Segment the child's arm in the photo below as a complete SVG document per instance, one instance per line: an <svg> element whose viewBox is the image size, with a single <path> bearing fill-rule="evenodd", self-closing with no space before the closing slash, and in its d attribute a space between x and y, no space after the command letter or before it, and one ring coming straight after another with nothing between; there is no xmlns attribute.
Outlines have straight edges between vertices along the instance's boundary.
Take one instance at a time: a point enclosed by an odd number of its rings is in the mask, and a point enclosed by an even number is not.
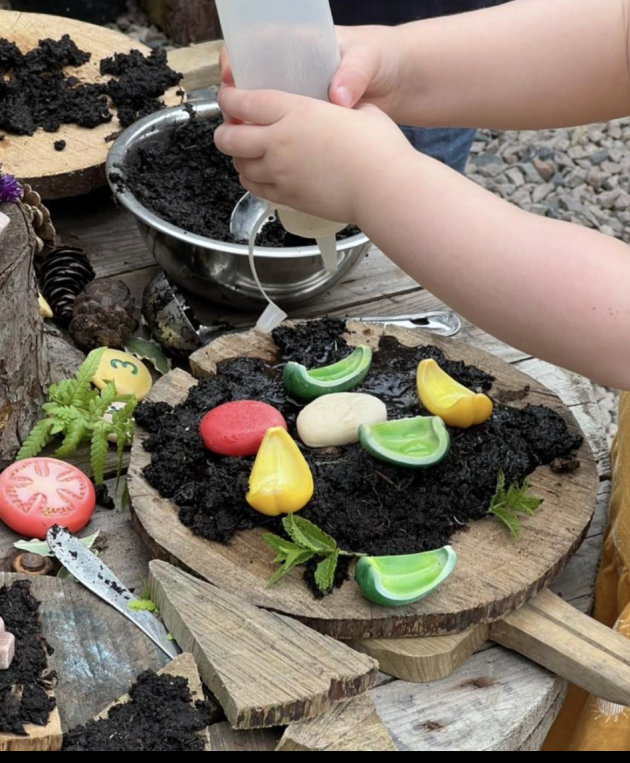
<svg viewBox="0 0 630 763"><path fill-rule="evenodd" d="M214 136L219 149L234 156L244 187L258 195L328 219L357 223L390 258L449 305L488 332L529 353L584 374L610 386L630 389L630 251L623 243L578 226L536 217L504 202L448 168L414 151L393 122L371 105L352 110L309 99L270 91L248 92L225 87L220 96L221 107L232 119L252 124L225 124Z"/></svg>
<svg viewBox="0 0 630 763"><path fill-rule="evenodd" d="M340 30L344 60L332 84L331 99L339 105L353 106L361 97L375 103L400 123L431 126L492 127L506 129L533 129L601 121L630 114L630 83L628 49L629 0L517 0L502 6L457 16L428 20L391 29L372 27Z"/></svg>

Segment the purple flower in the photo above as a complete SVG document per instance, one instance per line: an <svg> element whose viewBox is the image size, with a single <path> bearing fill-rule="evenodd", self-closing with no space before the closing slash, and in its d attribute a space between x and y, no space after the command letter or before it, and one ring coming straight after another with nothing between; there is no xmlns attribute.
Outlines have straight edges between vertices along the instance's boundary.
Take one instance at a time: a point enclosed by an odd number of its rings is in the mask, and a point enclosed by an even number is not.
<svg viewBox="0 0 630 763"><path fill-rule="evenodd" d="M0 162L0 204L5 203L14 203L20 200L23 194L23 189L14 176L2 173L2 165Z"/></svg>

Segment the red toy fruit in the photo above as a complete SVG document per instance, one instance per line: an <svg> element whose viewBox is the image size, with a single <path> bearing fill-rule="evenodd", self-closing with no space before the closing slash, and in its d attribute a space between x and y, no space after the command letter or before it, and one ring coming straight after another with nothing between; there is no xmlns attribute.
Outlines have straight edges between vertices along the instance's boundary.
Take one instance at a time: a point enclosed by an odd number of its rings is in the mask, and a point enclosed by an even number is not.
<svg viewBox="0 0 630 763"><path fill-rule="evenodd" d="M29 538L45 539L48 529L56 524L74 533L86 526L94 512L96 500L94 487L86 475L75 467L53 458L32 458L13 464L0 475L0 519L14 531Z"/></svg>
<svg viewBox="0 0 630 763"><path fill-rule="evenodd" d="M281 413L270 405L256 401L240 401L222 405L209 412L203 419L200 426L200 433L206 448L215 453L226 456L240 457L256 455L268 430L275 427L287 429L287 425Z"/></svg>

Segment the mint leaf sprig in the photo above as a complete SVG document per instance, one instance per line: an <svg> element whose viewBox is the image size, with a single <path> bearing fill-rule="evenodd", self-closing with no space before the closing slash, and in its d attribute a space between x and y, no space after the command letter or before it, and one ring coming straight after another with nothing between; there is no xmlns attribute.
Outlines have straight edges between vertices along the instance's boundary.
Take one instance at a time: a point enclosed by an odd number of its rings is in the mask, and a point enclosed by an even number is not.
<svg viewBox="0 0 630 763"><path fill-rule="evenodd" d="M321 559L316 569L315 580L318 590L325 595L330 594L333 590L337 565L341 556L358 557L363 555L341 550L335 540L309 521L291 514L283 519L283 527L290 540L271 534L265 534L264 539L267 544L277 555L274 562L281 565L269 582L270 587L276 584L295 567L303 565L315 558Z"/></svg>
<svg viewBox="0 0 630 763"><path fill-rule="evenodd" d="M521 485L515 481L506 491L506 481L505 474L501 471L498 476L496 492L491 501L488 513L507 527L515 541L520 537L520 517L524 515L533 516L542 504L543 500L528 494L530 489L530 482L526 478Z"/></svg>

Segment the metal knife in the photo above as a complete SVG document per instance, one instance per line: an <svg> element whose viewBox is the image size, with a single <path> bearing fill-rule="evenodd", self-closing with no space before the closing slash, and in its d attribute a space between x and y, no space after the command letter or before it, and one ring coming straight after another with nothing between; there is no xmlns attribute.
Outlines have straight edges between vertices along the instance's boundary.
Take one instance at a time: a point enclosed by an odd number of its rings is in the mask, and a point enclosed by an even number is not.
<svg viewBox="0 0 630 763"><path fill-rule="evenodd" d="M150 612L136 611L129 608L129 602L138 601L113 573L90 551L82 545L78 539L63 528L53 527L47 532L47 542L57 559L80 583L117 610L141 630L170 658L176 658L181 652L173 641L169 641L167 631L160 621Z"/></svg>

